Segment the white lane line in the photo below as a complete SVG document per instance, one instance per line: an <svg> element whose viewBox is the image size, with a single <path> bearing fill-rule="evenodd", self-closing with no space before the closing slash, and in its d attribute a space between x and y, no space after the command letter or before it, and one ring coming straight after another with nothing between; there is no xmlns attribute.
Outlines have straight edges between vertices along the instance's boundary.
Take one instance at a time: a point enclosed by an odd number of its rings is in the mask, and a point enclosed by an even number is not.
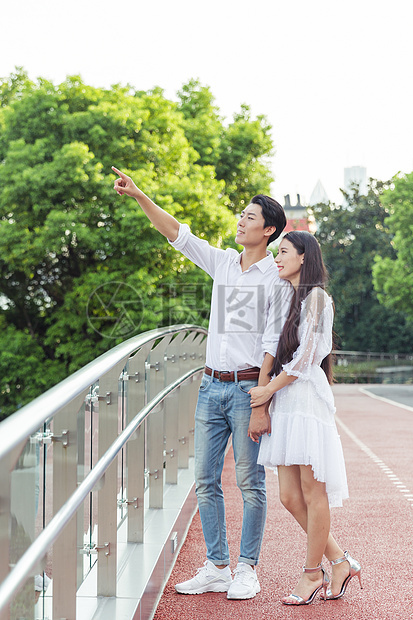
<svg viewBox="0 0 413 620"><path fill-rule="evenodd" d="M382 460L378 459L377 455L352 432L340 419L336 414L336 421L338 426L348 435L371 460L377 464L382 471L395 486L396 488L409 503L410 501L413 508L413 495L403 482L393 472Z"/></svg>
<svg viewBox="0 0 413 620"><path fill-rule="evenodd" d="M412 407L384 397L378 396L373 393L369 391L365 388L359 387L359 391L368 396L375 399L380 400L387 403L404 409L408 411L413 411L413 407Z"/></svg>

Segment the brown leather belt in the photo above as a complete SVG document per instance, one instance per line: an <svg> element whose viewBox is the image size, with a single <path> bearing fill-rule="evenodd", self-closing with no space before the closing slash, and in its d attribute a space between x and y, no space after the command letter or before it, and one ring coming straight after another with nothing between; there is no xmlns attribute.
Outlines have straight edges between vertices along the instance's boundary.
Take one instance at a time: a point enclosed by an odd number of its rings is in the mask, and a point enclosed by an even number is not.
<svg viewBox="0 0 413 620"><path fill-rule="evenodd" d="M220 381L225 382L235 382L235 375L234 371L213 371L209 367L205 367L205 374L210 376L212 375ZM237 376L238 380L258 380L260 369L261 368L255 367L245 369L243 370L237 371Z"/></svg>

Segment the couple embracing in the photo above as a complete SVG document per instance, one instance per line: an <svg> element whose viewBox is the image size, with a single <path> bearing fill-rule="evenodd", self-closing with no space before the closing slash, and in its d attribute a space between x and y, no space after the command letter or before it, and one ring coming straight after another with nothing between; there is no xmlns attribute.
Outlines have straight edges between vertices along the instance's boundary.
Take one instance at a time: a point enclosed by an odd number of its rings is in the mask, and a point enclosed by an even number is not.
<svg viewBox="0 0 413 620"><path fill-rule="evenodd" d="M292 593L281 600L286 605L311 604L318 592L326 601L343 596L352 577L357 576L362 584L360 564L338 545L330 532L330 507L341 506L348 493L343 452L334 419L335 409L331 388L332 374L331 364L333 303L325 291L326 273L318 243L310 233L294 231L282 237L275 260L266 246L281 235L287 223L282 207L270 196L256 195L242 212L237 225L236 242L244 248L241 254L234 249L220 250L192 234L187 224L182 224L150 200L127 175L113 167L119 178L114 182L117 193L135 198L154 226L174 247L211 276L213 284L205 370L200 386L195 418L195 472L197 500L208 557L195 576L175 586L177 593L227 592L228 599L254 598L260 591L256 568L259 558L266 517L265 467L277 468L281 501L307 534L307 549L302 573ZM225 509L221 480L226 447L231 435L237 483L243 498L243 521L238 563L232 576L226 532ZM323 555L331 563L331 581L322 565Z"/></svg>

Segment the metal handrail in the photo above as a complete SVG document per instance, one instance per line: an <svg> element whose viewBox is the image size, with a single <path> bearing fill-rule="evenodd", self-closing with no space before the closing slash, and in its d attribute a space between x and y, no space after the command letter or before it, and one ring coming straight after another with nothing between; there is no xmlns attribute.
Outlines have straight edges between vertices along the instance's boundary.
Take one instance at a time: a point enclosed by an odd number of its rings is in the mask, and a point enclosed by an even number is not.
<svg viewBox="0 0 413 620"><path fill-rule="evenodd" d="M64 504L18 561L10 572L0 585L0 612L7 605L22 586L24 582L36 565L44 556L60 534L62 530L75 514L87 496L97 484L113 461L129 439L151 412L156 407L170 394L189 378L203 370L203 365L188 372L165 388L141 410L115 440L71 496L69 500ZM141 339L146 343L152 339ZM191 325L192 331L196 331ZM199 332L203 328L198 328Z"/></svg>
<svg viewBox="0 0 413 620"><path fill-rule="evenodd" d="M341 350L332 350L333 355L338 356L342 355L345 356L356 356L373 357L391 359L412 359L413 353L393 353L385 352L363 351Z"/></svg>
<svg viewBox="0 0 413 620"><path fill-rule="evenodd" d="M0 445L0 460L18 446L41 427L45 421L51 419L57 412L94 383L103 375L119 362L146 344L168 335L185 331L189 331L207 334L207 329L191 324L181 324L153 330L129 339L106 352L16 412L1 422Z"/></svg>

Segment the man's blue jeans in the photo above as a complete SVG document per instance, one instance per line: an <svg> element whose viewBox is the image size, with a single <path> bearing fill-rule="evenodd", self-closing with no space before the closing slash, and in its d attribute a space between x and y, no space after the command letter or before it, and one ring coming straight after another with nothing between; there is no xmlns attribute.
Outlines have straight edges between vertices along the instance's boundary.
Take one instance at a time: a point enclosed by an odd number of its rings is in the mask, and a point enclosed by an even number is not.
<svg viewBox="0 0 413 620"><path fill-rule="evenodd" d="M216 565L229 564L230 560L226 532L225 510L221 479L226 446L231 432L237 484L241 491L244 505L240 553L239 561L254 565L258 563L266 516L265 468L257 464L259 445L252 441L247 434L251 412L249 390L256 385L258 381L221 382L217 379L204 374L200 387L195 418L195 469L196 491L203 532L207 549L207 558Z"/></svg>

